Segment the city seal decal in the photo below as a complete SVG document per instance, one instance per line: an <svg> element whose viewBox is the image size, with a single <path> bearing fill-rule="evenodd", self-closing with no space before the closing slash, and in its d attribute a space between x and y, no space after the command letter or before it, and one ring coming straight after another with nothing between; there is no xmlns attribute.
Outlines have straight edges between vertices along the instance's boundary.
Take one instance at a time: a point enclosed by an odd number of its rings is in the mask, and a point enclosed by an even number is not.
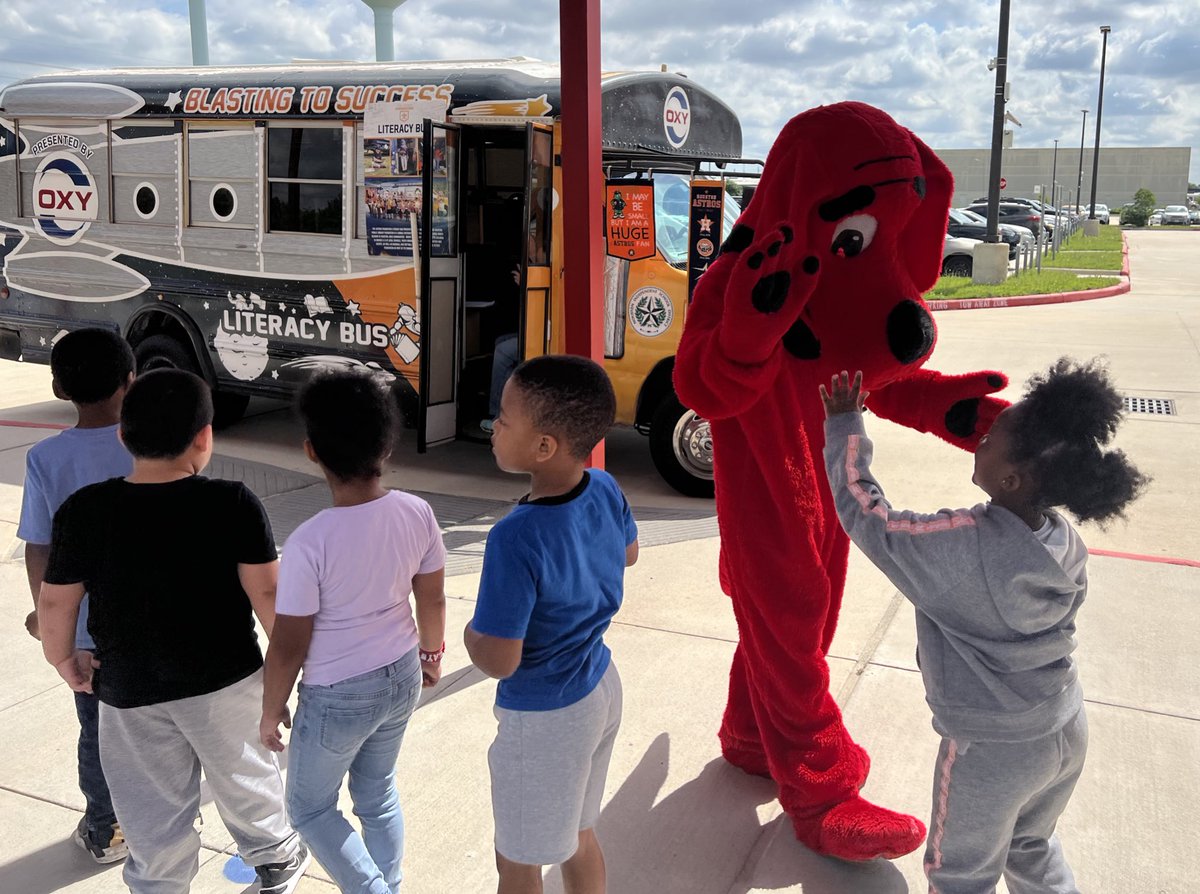
<svg viewBox="0 0 1200 894"><path fill-rule="evenodd" d="M659 336L668 330L672 324L674 315L673 304L666 292L656 287L650 286L637 290L629 301L628 315L632 328L640 335L650 338Z"/></svg>
<svg viewBox="0 0 1200 894"><path fill-rule="evenodd" d="M45 157L40 163L33 178L30 200L37 228L48 240L63 245L70 245L81 239L92 221L96 220L99 198L95 182L84 162L69 152L55 152Z"/></svg>

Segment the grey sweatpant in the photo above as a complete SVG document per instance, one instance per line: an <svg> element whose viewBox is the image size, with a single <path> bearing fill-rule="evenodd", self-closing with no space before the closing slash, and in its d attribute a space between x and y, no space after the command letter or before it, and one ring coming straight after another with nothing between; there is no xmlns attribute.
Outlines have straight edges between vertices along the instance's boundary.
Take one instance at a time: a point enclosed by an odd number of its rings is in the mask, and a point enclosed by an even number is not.
<svg viewBox="0 0 1200 894"><path fill-rule="evenodd" d="M992 894L1002 874L1011 894L1080 894L1055 832L1056 822L1068 803L1084 764L1088 735L1086 716L1083 709L1058 732L1029 742L965 742L943 737L935 770L932 814L925 857L930 894Z"/></svg>
<svg viewBox="0 0 1200 894"><path fill-rule="evenodd" d="M100 705L100 758L129 851L123 877L132 894L186 894L197 871L200 840L195 824L201 801L200 775L202 767L219 814L236 843L242 859L250 866L289 861L300 848L299 838L284 817L284 785L275 755L259 744L258 733L262 699L262 671L210 694L142 707L123 709Z"/></svg>

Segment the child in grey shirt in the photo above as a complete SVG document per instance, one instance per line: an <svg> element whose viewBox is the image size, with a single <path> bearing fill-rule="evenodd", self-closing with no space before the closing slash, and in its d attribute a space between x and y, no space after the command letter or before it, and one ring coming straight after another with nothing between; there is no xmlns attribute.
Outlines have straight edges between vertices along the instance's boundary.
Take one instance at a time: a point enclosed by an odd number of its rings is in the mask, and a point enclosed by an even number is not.
<svg viewBox="0 0 1200 894"><path fill-rule="evenodd" d="M1087 548L1069 522L1051 507L1064 507L1081 521L1117 518L1148 482L1119 450L1106 449L1121 418L1122 401L1101 365L1061 359L1045 374L1032 378L1025 399L1003 411L976 448L973 481L990 496L990 503L926 515L892 509L869 471L873 448L863 428L861 377L834 376L830 391L820 388L826 411L826 466L840 521L853 541L916 607L918 657L935 728L943 736L935 769L933 811L925 859L931 894L991 892L1003 874L1012 893L1078 894L1054 829L1081 773L1087 746L1087 726L1074 661L1076 614L1085 596Z"/></svg>

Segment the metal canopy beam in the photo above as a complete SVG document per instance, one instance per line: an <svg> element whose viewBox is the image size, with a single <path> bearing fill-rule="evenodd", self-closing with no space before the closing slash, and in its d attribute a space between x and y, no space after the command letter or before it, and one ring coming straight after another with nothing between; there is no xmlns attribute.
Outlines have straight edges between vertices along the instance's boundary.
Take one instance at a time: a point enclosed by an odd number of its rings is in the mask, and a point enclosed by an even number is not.
<svg viewBox="0 0 1200 894"><path fill-rule="evenodd" d="M564 234L563 275L565 348L568 353L585 356L603 364L603 236L601 228L603 207L601 116L600 0L560 0L560 48L562 139L563 229ZM604 468L604 443L600 442L592 456L593 467Z"/></svg>

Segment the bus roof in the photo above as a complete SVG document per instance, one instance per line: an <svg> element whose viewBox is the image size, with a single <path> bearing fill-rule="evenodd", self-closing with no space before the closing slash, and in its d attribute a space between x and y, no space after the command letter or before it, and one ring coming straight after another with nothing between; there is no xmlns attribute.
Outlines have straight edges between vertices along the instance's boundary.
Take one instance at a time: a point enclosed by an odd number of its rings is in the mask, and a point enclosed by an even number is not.
<svg viewBox="0 0 1200 894"><path fill-rule="evenodd" d="M479 123L480 118L545 120L559 117L561 97L559 65L521 57L493 60L350 63L297 62L288 64L89 70L40 75L11 84L0 93L0 114L7 118L69 119L341 119L361 117L368 102L442 100L448 104L449 118ZM654 71L605 73L601 79L603 147L611 153L631 156L736 159L741 155L741 127L736 115L722 100L681 74Z"/></svg>

